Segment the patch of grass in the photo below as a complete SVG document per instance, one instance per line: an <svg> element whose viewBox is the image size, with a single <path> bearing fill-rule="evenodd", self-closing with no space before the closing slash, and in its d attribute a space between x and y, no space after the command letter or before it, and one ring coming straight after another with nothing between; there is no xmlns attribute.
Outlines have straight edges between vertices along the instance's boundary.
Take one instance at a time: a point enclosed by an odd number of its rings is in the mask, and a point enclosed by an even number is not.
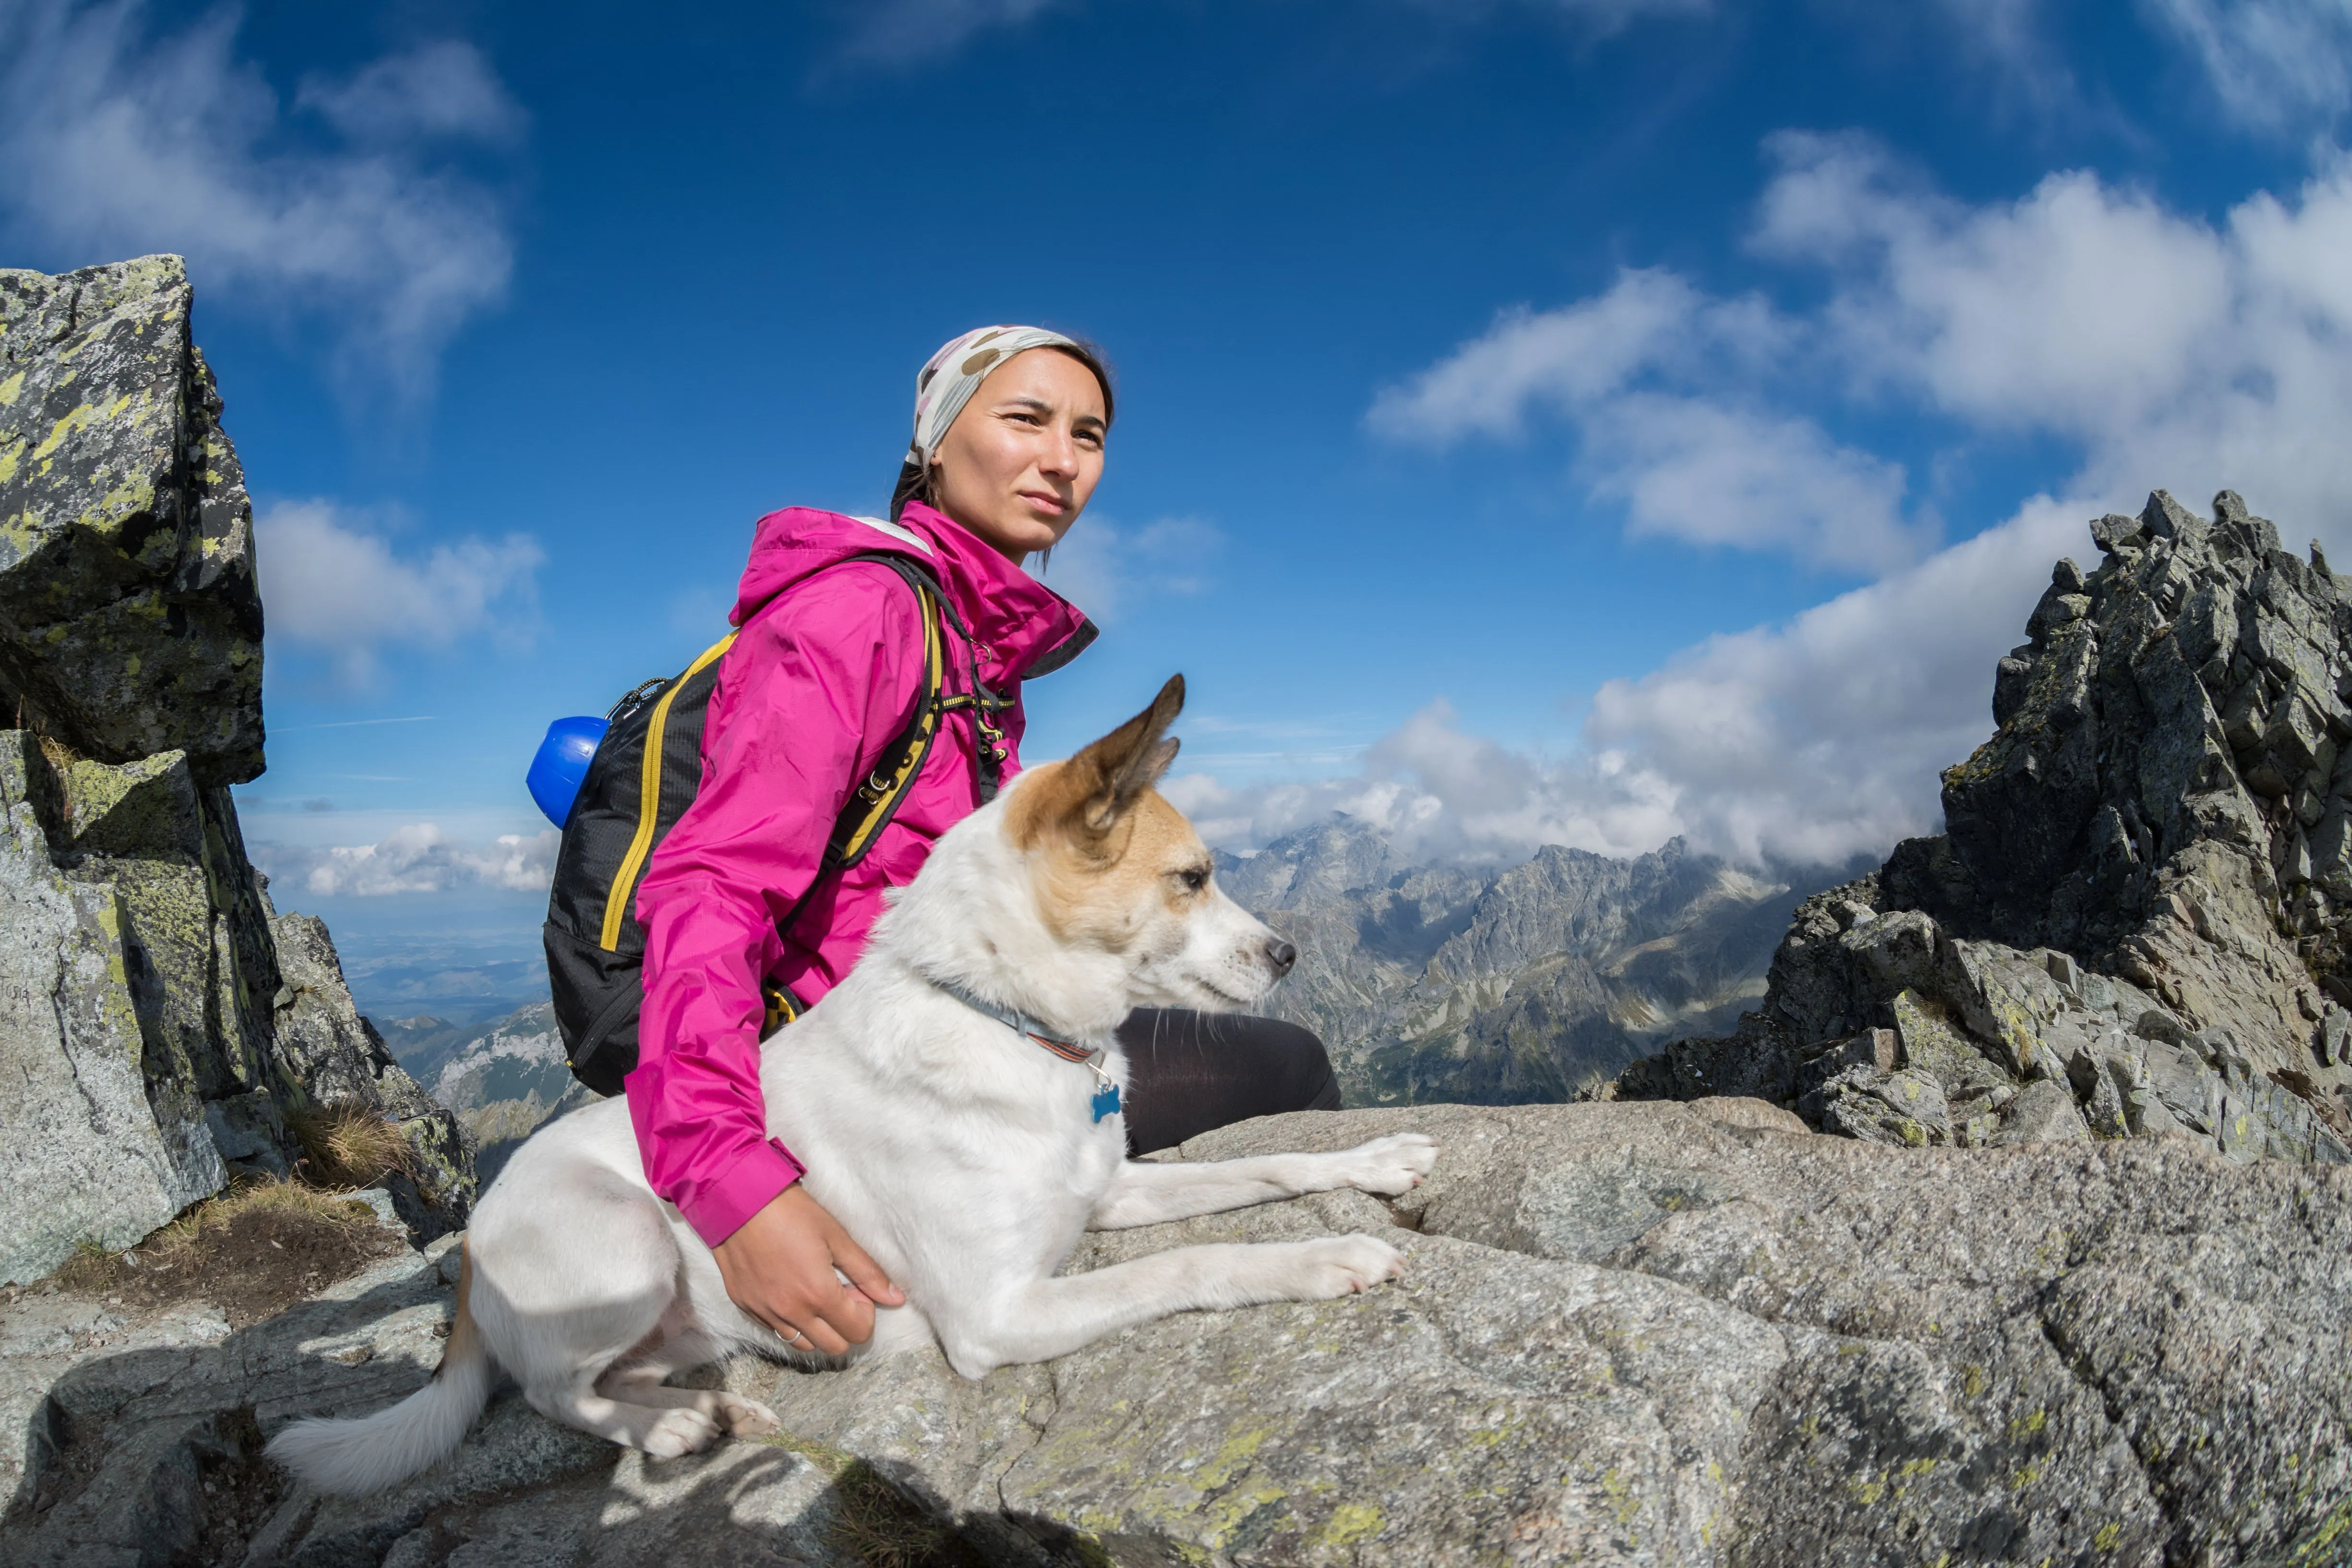
<svg viewBox="0 0 2352 1568"><path fill-rule="evenodd" d="M234 1328L256 1322L404 1248L404 1239L379 1225L375 1209L346 1192L325 1191L295 1180L244 1178L226 1192L196 1204L130 1251L114 1254L88 1243L52 1277L58 1287L103 1298L110 1304L147 1309L206 1299L223 1309Z"/></svg>
<svg viewBox="0 0 2352 1568"><path fill-rule="evenodd" d="M305 1178L319 1186L368 1187L394 1172L414 1176L414 1150L396 1123L359 1105L307 1108L289 1117L289 1124L305 1151Z"/></svg>
<svg viewBox="0 0 2352 1568"><path fill-rule="evenodd" d="M88 1239L48 1279L59 1289L149 1306L205 1294L205 1285L231 1276L241 1281L232 1317L299 1289L312 1275L359 1267L392 1246L394 1239L378 1229L377 1211L348 1192L323 1190L297 1180L243 1176L226 1191L192 1206L134 1248L118 1254Z"/></svg>
<svg viewBox="0 0 2352 1568"><path fill-rule="evenodd" d="M833 1534L837 1544L866 1568L980 1568L982 1561L950 1524L903 1493L867 1463L839 1449L780 1432L760 1440L795 1452L811 1460L832 1479Z"/></svg>
<svg viewBox="0 0 2352 1568"><path fill-rule="evenodd" d="M841 1544L868 1568L961 1568L979 1562L949 1523L913 1502L862 1460L854 1460L835 1478L834 1497L837 1506L835 1534Z"/></svg>
<svg viewBox="0 0 2352 1568"><path fill-rule="evenodd" d="M120 1266L113 1255L94 1239L86 1239L77 1244L75 1254L52 1275L62 1288L91 1293L110 1287L120 1275Z"/></svg>
<svg viewBox="0 0 2352 1568"><path fill-rule="evenodd" d="M241 1180L222 1194L194 1205L141 1245L136 1253L142 1260L176 1267L203 1251L207 1239L227 1230L241 1216L252 1214L281 1218L321 1221L340 1228L375 1223L376 1212L366 1203L340 1193L317 1188L299 1181L259 1177Z"/></svg>

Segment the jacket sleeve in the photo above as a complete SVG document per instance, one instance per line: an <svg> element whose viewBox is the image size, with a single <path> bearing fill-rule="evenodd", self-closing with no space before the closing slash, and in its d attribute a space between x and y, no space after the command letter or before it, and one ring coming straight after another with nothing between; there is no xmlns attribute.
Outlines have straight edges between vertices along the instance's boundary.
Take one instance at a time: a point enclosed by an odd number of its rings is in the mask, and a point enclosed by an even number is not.
<svg viewBox="0 0 2352 1568"><path fill-rule="evenodd" d="M647 1179L710 1246L719 1244L803 1174L803 1166L768 1132L759 1070L763 979L783 954L778 926L819 873L827 839L844 805L908 717L922 684L922 626L917 596L887 567L853 563L831 569L790 589L747 623L726 656L703 741L704 777L696 799L656 850L637 893L637 916L646 936L638 1066L625 1082Z"/></svg>

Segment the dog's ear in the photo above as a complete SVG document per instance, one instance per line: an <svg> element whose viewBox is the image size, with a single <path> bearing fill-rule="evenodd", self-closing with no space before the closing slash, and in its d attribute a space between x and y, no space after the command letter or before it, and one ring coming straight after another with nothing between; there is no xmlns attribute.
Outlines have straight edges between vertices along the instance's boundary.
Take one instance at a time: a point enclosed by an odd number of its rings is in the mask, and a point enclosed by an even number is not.
<svg viewBox="0 0 2352 1568"><path fill-rule="evenodd" d="M1181 674L1171 676L1148 708L1076 754L1066 766L1060 801L1066 817L1094 834L1107 831L1145 791L1155 786L1177 757L1180 742L1165 734L1181 711L1186 688Z"/></svg>

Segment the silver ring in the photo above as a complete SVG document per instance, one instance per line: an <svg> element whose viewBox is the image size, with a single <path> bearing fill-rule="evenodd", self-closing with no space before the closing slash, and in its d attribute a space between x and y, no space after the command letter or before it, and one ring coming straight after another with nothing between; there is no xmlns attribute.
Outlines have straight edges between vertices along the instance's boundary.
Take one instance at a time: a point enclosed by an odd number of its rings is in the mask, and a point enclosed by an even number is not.
<svg viewBox="0 0 2352 1568"><path fill-rule="evenodd" d="M802 1332L796 1327L792 1327L785 1339L785 1343L789 1345L797 1345L803 1342L804 1337Z"/></svg>

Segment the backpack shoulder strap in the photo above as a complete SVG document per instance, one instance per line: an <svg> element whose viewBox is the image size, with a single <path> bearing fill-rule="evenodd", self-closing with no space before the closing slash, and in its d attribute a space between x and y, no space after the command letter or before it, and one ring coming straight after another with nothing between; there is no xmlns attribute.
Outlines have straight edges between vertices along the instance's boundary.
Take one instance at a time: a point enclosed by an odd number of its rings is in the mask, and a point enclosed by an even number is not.
<svg viewBox="0 0 2352 1568"><path fill-rule="evenodd" d="M852 794L828 843L825 869L837 870L855 864L867 852L895 813L926 759L944 714L969 708L975 724L975 783L979 800L984 805L997 794L1008 749L994 716L1013 705L982 681L977 645L953 602L928 570L903 556L875 551L845 559L877 562L891 569L916 592L924 612L924 661L922 685L907 725L882 752L868 778ZM948 692L949 660L940 624L943 618L965 647L968 690Z"/></svg>
<svg viewBox="0 0 2352 1568"><path fill-rule="evenodd" d="M824 859L825 870L835 870L856 864L869 850L892 817L928 755L942 714L947 664L940 624L942 609L962 627L931 574L902 556L874 551L845 559L877 562L895 571L916 593L923 614L923 680L907 724L884 749L866 779L853 791L829 841Z"/></svg>

